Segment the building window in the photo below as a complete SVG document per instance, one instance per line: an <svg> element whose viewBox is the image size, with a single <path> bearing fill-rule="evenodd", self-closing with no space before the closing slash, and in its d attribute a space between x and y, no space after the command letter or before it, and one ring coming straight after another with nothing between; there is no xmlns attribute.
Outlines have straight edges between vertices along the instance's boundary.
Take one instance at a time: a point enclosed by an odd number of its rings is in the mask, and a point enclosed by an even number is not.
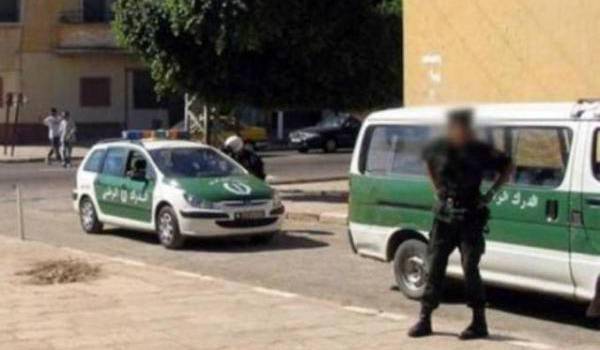
<svg viewBox="0 0 600 350"><path fill-rule="evenodd" d="M83 18L84 22L89 23L100 23L109 22L113 20L114 14L112 9L113 5L116 0L83 0Z"/></svg>
<svg viewBox="0 0 600 350"><path fill-rule="evenodd" d="M81 78L80 83L80 105L83 107L109 107L111 104L111 82L110 78Z"/></svg>
<svg viewBox="0 0 600 350"><path fill-rule="evenodd" d="M153 79L148 71L135 71L133 74L133 101L134 109L163 109L167 107L167 99L159 100L154 88L155 86Z"/></svg>
<svg viewBox="0 0 600 350"><path fill-rule="evenodd" d="M20 0L0 0L0 22L11 23L20 22Z"/></svg>

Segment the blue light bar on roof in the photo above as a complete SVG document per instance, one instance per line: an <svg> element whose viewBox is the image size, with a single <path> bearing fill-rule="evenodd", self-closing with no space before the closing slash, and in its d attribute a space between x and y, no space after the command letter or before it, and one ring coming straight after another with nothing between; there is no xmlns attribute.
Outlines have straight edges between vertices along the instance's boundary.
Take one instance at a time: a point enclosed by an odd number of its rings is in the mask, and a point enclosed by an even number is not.
<svg viewBox="0 0 600 350"><path fill-rule="evenodd" d="M173 129L171 130L126 130L122 132L122 138L126 140L132 140L130 141L139 140L152 139L161 140L159 139L168 140L189 140L191 135L187 132L182 130Z"/></svg>

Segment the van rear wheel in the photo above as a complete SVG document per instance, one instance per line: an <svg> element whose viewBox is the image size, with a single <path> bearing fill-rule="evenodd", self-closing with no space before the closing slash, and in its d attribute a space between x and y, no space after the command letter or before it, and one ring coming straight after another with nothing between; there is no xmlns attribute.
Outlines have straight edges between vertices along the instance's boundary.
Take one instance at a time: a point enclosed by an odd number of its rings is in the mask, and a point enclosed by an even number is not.
<svg viewBox="0 0 600 350"><path fill-rule="evenodd" d="M393 266L394 274L398 288L405 296L411 299L420 299L423 295L425 290L427 275L427 244L419 240L413 239L409 239L401 244L397 249L394 257Z"/></svg>

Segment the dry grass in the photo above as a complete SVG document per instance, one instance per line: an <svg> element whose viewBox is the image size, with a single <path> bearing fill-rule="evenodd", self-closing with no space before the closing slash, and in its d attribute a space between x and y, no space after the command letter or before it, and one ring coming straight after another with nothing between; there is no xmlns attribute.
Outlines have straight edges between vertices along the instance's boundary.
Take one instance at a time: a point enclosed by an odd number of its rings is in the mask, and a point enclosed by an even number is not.
<svg viewBox="0 0 600 350"><path fill-rule="evenodd" d="M101 267L76 259L65 259L61 260L53 260L36 263L31 269L17 273L20 276L28 276L31 284L41 285L66 284L71 283L84 282L96 279L100 275Z"/></svg>

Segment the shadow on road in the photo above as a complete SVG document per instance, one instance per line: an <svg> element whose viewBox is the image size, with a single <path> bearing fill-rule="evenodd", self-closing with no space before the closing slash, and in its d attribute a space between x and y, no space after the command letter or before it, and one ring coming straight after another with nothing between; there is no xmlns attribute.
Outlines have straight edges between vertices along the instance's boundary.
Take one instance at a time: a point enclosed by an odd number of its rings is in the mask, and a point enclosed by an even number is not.
<svg viewBox="0 0 600 350"><path fill-rule="evenodd" d="M598 328L598 322L585 317L585 312L588 304L579 303L552 296L532 292L515 290L491 286L487 286L486 289L489 307L498 310L510 313L533 318L587 328ZM444 296L444 303L451 304L465 304L464 291L461 281L451 280L447 284Z"/></svg>
<svg viewBox="0 0 600 350"><path fill-rule="evenodd" d="M341 192L327 192L323 193L307 192L282 192L281 198L284 200L294 202L310 202L333 203L348 203L348 194L340 191Z"/></svg>
<svg viewBox="0 0 600 350"><path fill-rule="evenodd" d="M257 243L253 241L248 237L226 237L204 238L190 237L182 251L192 251L216 253L245 253L286 250L309 249L323 248L329 246L327 243L307 237L301 234L316 235L331 235L332 233L317 231L304 231L300 232L290 231L286 231L277 236L270 243ZM138 232L129 230L118 229L105 230L104 234L154 245L160 245L156 234Z"/></svg>

